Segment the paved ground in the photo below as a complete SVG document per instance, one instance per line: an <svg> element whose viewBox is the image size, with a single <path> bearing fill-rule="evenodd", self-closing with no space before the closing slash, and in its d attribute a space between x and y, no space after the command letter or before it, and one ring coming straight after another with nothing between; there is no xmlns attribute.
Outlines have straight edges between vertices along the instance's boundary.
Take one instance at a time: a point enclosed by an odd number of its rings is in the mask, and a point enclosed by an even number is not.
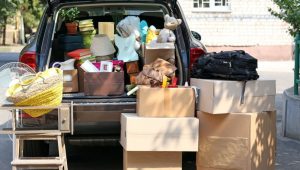
<svg viewBox="0 0 300 170"><path fill-rule="evenodd" d="M282 92L293 85L293 75L292 70L293 66L293 62L289 61L288 62L284 61L285 62L259 62L259 67L258 71L262 79L273 79L277 80L277 86L276 107L278 111L277 122L277 151L276 170L300 170L300 142L291 139L285 138L280 135L281 130L282 96ZM112 164L116 165L114 169L121 169L122 165L122 149L119 147L97 148L82 148L78 147L80 148L76 148L78 154L73 155L73 156L70 160L70 169L77 170L95 169L99 169L98 165L100 159L104 167L100 169L113 169L111 168L107 168L108 165ZM0 135L0 164L1 170L10 170L10 162L12 158L12 146L8 135ZM17 53L14 54L10 53L6 54L0 53L0 64L17 59ZM6 127L7 123L9 119L9 114L1 114L0 119L0 128ZM88 152L94 154L93 159L92 157L82 156L84 152ZM112 159L116 162L111 163ZM191 169L190 167L185 169Z"/></svg>
<svg viewBox="0 0 300 170"><path fill-rule="evenodd" d="M6 63L11 62L13 62L18 61L19 55L19 53L18 52L14 52L10 53L12 52L8 52L2 53L0 51L0 66L1 66Z"/></svg>

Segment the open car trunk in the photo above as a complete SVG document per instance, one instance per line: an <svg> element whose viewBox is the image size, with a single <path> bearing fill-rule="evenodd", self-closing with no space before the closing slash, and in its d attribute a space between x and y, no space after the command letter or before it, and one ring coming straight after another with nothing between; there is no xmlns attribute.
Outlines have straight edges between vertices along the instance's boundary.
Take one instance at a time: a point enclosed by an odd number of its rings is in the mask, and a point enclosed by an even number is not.
<svg viewBox="0 0 300 170"><path fill-rule="evenodd" d="M134 16L139 17L140 21L145 20L148 24L148 26L154 25L158 30L164 29L164 15L169 13L168 7L161 4L161 5L150 3L142 4L134 3L118 4L114 5L113 3L107 4L102 4L100 3L96 5L92 4L93 5L86 4L77 6L81 14L75 19L79 21L90 19L92 19L94 27L98 35L98 22L113 22L115 27L123 19L128 16ZM52 67L53 63L58 62L62 62L66 60L71 58L66 55L70 51L65 51L60 48L65 44L59 40L61 36L66 35L65 21L58 12L58 15L55 27L54 39L53 41L51 54L48 60L49 67ZM127 96L126 93L126 87L122 95L107 95L109 96L85 95L82 90L82 89L77 92L68 93L64 93L64 101L74 100L82 102L98 99L97 101L104 101L110 102L106 99L112 99L111 102L118 101L134 101L135 96ZM176 75L178 79L179 84L182 84L182 75L181 60L176 49L176 43L175 46L175 64L177 68ZM130 75L125 73L124 76L125 85L130 85ZM137 52L139 56L139 59L144 59L142 46ZM138 62L140 71L142 70L144 64L142 60ZM79 77L79 84L83 82L82 77ZM115 59L117 55L117 51L114 55ZM118 33L115 28L115 34L119 34ZM114 45L116 50L119 49ZM112 41L113 45L114 41Z"/></svg>

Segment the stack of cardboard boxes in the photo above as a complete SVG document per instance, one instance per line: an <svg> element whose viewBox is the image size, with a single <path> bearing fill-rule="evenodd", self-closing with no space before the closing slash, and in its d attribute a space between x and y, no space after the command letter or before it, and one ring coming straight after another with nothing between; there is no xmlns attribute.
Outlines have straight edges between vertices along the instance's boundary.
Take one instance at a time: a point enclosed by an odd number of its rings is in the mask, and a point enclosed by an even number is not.
<svg viewBox="0 0 300 170"><path fill-rule="evenodd" d="M124 170L182 170L182 151L189 151L194 152L198 151L199 120L194 117L195 103L194 91L190 88L160 88L140 87L140 88L137 94L137 114L122 114L121 121L121 144L124 149Z"/></svg>
<svg viewBox="0 0 300 170"><path fill-rule="evenodd" d="M275 85L275 81L267 80L248 81L246 83L234 81L208 80L198 79L191 79L191 85L196 86L201 89L199 104L197 107L197 116L200 122L199 139L199 150L197 154L197 170L223 170L228 169L251 170L271 170L275 168L276 127L275 96L276 92Z"/></svg>

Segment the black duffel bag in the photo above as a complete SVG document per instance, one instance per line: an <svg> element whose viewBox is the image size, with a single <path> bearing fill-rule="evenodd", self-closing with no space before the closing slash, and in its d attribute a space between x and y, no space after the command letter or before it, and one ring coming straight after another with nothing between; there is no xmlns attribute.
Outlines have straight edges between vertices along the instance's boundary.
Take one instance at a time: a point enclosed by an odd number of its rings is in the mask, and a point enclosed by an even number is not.
<svg viewBox="0 0 300 170"><path fill-rule="evenodd" d="M256 70L257 68L257 59L253 57L244 51L240 50L236 51L224 51L218 53L212 52L214 53L208 53L201 57L196 60L192 67L191 76L193 78L213 79L232 80L242 81L253 80L258 80L259 76Z"/></svg>

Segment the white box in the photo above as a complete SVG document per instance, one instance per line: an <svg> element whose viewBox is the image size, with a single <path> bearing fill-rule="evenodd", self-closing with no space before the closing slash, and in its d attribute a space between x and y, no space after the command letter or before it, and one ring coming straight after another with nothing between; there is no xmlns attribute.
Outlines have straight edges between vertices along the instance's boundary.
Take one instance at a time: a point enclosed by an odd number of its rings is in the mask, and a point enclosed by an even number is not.
<svg viewBox="0 0 300 170"><path fill-rule="evenodd" d="M198 151L199 121L196 117L190 118L186 117L182 118L158 118L138 117L136 114L122 113L121 118L121 139L120 143L126 151Z"/></svg>

